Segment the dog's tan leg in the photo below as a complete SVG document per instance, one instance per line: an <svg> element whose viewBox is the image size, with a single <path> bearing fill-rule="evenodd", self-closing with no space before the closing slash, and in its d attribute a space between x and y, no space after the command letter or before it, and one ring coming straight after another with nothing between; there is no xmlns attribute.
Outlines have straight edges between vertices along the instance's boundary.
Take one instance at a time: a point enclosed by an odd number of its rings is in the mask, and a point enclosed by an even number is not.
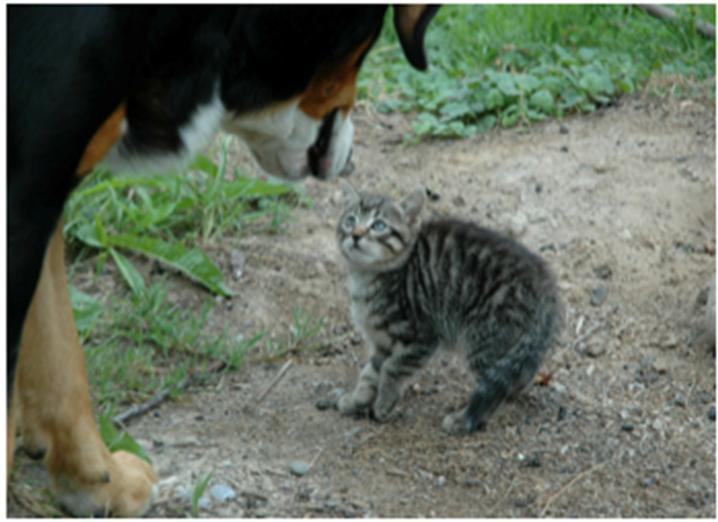
<svg viewBox="0 0 718 522"><path fill-rule="evenodd" d="M133 455L124 452L110 453L100 438L93 416L83 352L73 318L67 283L61 221L49 243L38 285L23 328L17 374L17 395L23 444L30 453L42 455L51 478L53 490L61 504L74 515L83 516L103 515L138 516L146 511L152 499L156 476L150 465Z"/></svg>

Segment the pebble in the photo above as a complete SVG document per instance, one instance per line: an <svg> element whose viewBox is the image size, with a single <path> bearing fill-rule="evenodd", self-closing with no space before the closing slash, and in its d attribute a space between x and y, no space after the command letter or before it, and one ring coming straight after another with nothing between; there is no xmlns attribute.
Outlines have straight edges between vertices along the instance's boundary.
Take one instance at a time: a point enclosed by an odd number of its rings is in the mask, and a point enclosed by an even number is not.
<svg viewBox="0 0 718 522"><path fill-rule="evenodd" d="M236 494L234 490L229 486L223 483L219 483L214 485L210 489L210 493L211 497L220 502L227 502L235 498Z"/></svg>
<svg viewBox="0 0 718 522"><path fill-rule="evenodd" d="M458 207L462 207L466 205L466 202L464 198L460 195L459 195L452 199L452 204Z"/></svg>
<svg viewBox="0 0 718 522"><path fill-rule="evenodd" d="M300 477L306 475L309 471L311 469L311 465L305 462L301 461L294 461L290 463L289 468L290 472L296 476Z"/></svg>
<svg viewBox="0 0 718 522"><path fill-rule="evenodd" d="M567 134L569 133L569 129L566 125L562 124L561 124L559 128L560 135L561 134Z"/></svg>
<svg viewBox="0 0 718 522"><path fill-rule="evenodd" d="M442 475L437 478L437 482L436 482L438 487L442 487L445 485L446 481L446 477Z"/></svg>
<svg viewBox="0 0 718 522"><path fill-rule="evenodd" d="M708 411L708 419L711 421L715 421L716 419L716 417L715 406L711 406Z"/></svg>
<svg viewBox="0 0 718 522"><path fill-rule="evenodd" d="M559 422L565 419L567 412L565 407L560 405L557 414L557 422Z"/></svg>
<svg viewBox="0 0 718 522"><path fill-rule="evenodd" d="M674 399L674 404L677 406L681 407L685 407L686 405L685 399L683 395L681 393L677 393Z"/></svg>
<svg viewBox="0 0 718 522"><path fill-rule="evenodd" d="M528 224L528 220L525 214L519 211L510 219L508 229L509 235L513 238L519 238L526 232Z"/></svg>
<svg viewBox="0 0 718 522"><path fill-rule="evenodd" d="M668 372L670 365L666 358L662 357L657 357L653 362L652 367L657 373L661 374L665 374Z"/></svg>
<svg viewBox="0 0 718 522"><path fill-rule="evenodd" d="M628 432L632 432L634 429L635 428L633 424L627 423L626 423L621 426L621 428L622 430Z"/></svg>
<svg viewBox="0 0 718 522"><path fill-rule="evenodd" d="M604 280L610 279L612 276L612 269L607 263L594 267L593 270L597 277Z"/></svg>
<svg viewBox="0 0 718 522"><path fill-rule="evenodd" d="M601 285L593 289L591 297L590 304L594 306L599 306L603 304L607 296L608 290L606 286Z"/></svg>

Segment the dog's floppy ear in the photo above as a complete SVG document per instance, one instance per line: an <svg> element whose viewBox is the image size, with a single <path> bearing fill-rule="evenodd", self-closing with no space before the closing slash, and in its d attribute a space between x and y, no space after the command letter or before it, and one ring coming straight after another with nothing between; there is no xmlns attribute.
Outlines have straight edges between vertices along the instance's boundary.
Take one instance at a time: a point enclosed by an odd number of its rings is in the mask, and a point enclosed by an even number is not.
<svg viewBox="0 0 718 522"><path fill-rule="evenodd" d="M427 61L424 48L424 34L429 22L434 17L440 6L416 5L393 5L394 13L394 22L399 38L401 45L406 56L411 65L420 70L425 70L427 67Z"/></svg>

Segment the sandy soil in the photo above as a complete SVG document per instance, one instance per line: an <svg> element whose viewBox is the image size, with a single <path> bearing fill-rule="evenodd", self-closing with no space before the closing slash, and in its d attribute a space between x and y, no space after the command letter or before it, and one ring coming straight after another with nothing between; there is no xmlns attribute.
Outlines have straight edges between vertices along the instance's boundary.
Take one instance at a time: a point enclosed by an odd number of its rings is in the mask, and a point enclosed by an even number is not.
<svg viewBox="0 0 718 522"><path fill-rule="evenodd" d="M218 328L228 326L233 335L265 329L277 340L291 335L293 308L326 321L321 343L271 360L266 343L248 356L244 369L190 392L130 424L129 432L147 447L162 478L159 498L149 516L186 516L189 493L200 478L212 471L212 484L230 487L233 498L221 500L208 494L200 516L268 517L493 517L537 516L586 517L715 517L715 357L702 334L705 301L715 259L715 108L701 103L631 99L595 114L458 141L439 141L408 147L400 144L409 122L401 115L379 115L362 106L358 111L354 183L362 188L397 194L422 183L440 197L430 205L430 213L460 215L511 233L546 257L558 275L566 309L566 327L560 343L542 367L550 382L534 386L496 412L486 431L467 437L446 437L439 427L444 412L461 405L472 385L459 357L438 356L422 373L401 402L397 413L387 424L343 417L333 410L319 411L314 403L335 388L352 386L365 351L349 320L344 268L334 243L334 226L340 210L338 185L309 181L305 188L315 205L294 211L285 231L279 235L251 234L226 238L208 250L229 275L233 253L241 252L246 260L241 278L227 277L237 297L214 308L210 322ZM192 307L201 289L177 281L176 298ZM281 380L269 387L287 360L293 361ZM11 499L10 514L28 514ZM304 463L306 473L298 477L289 469Z"/></svg>

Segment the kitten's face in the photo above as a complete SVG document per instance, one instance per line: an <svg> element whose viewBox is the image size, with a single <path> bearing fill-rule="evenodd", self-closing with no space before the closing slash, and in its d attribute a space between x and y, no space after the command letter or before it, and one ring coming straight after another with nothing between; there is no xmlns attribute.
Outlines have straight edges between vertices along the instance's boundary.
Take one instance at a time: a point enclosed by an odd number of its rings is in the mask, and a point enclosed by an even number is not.
<svg viewBox="0 0 718 522"><path fill-rule="evenodd" d="M337 236L340 250L352 267L372 271L384 271L394 269L402 264L414 243L419 223L419 216L424 200L424 190L418 189L397 203L381 195L359 194L347 183L341 180L344 210L337 227Z"/></svg>

